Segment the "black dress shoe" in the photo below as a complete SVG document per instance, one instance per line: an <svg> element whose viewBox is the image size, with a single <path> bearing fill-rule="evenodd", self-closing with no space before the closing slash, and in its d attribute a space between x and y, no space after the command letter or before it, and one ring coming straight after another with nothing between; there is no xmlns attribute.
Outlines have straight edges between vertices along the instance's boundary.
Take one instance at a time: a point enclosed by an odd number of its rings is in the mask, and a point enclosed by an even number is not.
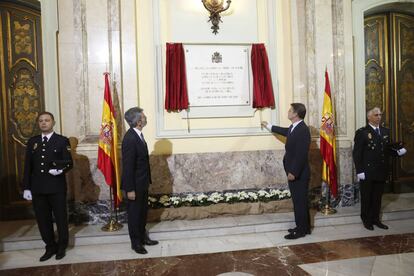
<svg viewBox="0 0 414 276"><path fill-rule="evenodd" d="M59 260L65 257L66 253L65 255L65 249L61 250L58 250L55 257L56 260Z"/></svg>
<svg viewBox="0 0 414 276"><path fill-rule="evenodd" d="M293 233L298 231L297 227L295 228L288 229L289 234L290 233ZM311 230L307 230L306 233L307 234L311 234Z"/></svg>
<svg viewBox="0 0 414 276"><path fill-rule="evenodd" d="M306 234L297 232L293 232L283 237L286 239L291 240L300 238L306 236Z"/></svg>
<svg viewBox="0 0 414 276"><path fill-rule="evenodd" d="M148 253L146 249L145 249L143 245L139 244L131 247L136 253L141 254L146 254Z"/></svg>
<svg viewBox="0 0 414 276"><path fill-rule="evenodd" d="M152 240L148 237L144 240L143 244L146 245L150 246L157 245L159 242L155 240Z"/></svg>
<svg viewBox="0 0 414 276"><path fill-rule="evenodd" d="M364 227L368 230L373 231L374 229L373 225L369 223L363 223Z"/></svg>
<svg viewBox="0 0 414 276"><path fill-rule="evenodd" d="M46 253L45 251L44 255L41 256L39 260L41 262L43 262L49 259L55 254L56 254L57 251L55 250L46 250Z"/></svg>
<svg viewBox="0 0 414 276"><path fill-rule="evenodd" d="M375 222L377 223L372 223L379 228L387 230L388 229L390 228L386 225L380 222Z"/></svg>

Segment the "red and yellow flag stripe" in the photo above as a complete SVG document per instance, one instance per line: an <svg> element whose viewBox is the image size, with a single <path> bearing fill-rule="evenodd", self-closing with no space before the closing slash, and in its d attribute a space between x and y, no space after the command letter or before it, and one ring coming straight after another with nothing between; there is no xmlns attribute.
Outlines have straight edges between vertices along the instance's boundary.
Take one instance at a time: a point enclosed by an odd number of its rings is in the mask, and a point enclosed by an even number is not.
<svg viewBox="0 0 414 276"><path fill-rule="evenodd" d="M326 70L325 75L325 89L323 106L322 113L322 119L320 131L320 149L323 161L322 168L322 180L329 185L331 193L336 198L338 190L336 163L336 145L335 128L334 130L335 122L333 113L330 84L328 73Z"/></svg>
<svg viewBox="0 0 414 276"><path fill-rule="evenodd" d="M108 73L105 73L105 82L104 99L102 117L102 121L99 140L98 155L98 167L102 172L108 185L112 187L113 195L115 205L117 207L122 200L122 194L120 188L120 175L118 153L117 144L118 146L118 136L116 118L111 96L109 84Z"/></svg>

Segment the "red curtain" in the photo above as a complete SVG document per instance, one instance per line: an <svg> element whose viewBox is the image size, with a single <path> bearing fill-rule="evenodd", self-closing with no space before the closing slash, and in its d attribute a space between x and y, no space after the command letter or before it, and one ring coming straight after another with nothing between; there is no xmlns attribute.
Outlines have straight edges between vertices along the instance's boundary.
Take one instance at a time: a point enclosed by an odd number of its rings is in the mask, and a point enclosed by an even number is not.
<svg viewBox="0 0 414 276"><path fill-rule="evenodd" d="M275 105L272 83L269 67L268 56L264 44L253 44L252 47L251 58L253 78L253 108L257 108L274 107Z"/></svg>
<svg viewBox="0 0 414 276"><path fill-rule="evenodd" d="M187 85L186 80L185 59L183 47L182 43L167 43L166 58L166 85L165 108L168 111L178 111L183 110L188 108L188 104Z"/></svg>

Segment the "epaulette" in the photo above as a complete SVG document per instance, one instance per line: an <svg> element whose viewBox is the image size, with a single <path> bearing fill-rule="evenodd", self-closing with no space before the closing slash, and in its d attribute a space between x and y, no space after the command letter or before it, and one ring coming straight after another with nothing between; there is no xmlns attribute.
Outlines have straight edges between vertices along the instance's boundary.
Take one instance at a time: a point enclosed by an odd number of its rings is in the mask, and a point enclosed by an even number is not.
<svg viewBox="0 0 414 276"><path fill-rule="evenodd" d="M358 129L357 128L356 133L358 133L363 131L367 128L366 127L362 127Z"/></svg>

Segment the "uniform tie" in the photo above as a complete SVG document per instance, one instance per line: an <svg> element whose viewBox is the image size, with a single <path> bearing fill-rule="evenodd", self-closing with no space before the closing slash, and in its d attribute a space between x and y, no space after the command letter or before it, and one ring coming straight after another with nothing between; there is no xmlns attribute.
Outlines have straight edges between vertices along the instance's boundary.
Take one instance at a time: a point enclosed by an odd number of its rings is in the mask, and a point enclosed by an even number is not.
<svg viewBox="0 0 414 276"><path fill-rule="evenodd" d="M48 141L48 140L47 136L44 136L43 139L43 143L47 143Z"/></svg>
<svg viewBox="0 0 414 276"><path fill-rule="evenodd" d="M378 133L376 134L380 136L380 132L379 128L375 128L375 132Z"/></svg>

